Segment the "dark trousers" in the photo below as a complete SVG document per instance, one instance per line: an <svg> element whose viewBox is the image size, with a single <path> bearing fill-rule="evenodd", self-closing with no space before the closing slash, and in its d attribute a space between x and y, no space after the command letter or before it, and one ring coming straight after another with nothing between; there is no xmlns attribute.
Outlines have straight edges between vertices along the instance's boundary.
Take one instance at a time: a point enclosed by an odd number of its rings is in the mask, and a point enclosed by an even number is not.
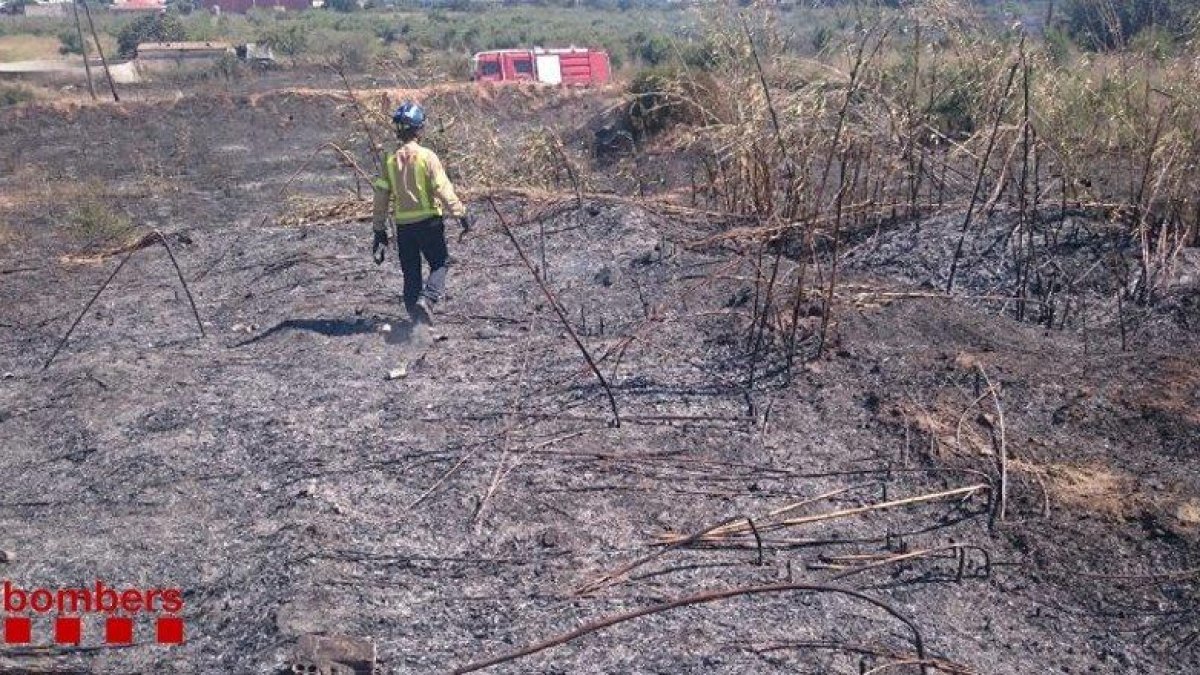
<svg viewBox="0 0 1200 675"><path fill-rule="evenodd" d="M418 299L423 296L431 303L437 303L444 289L448 256L444 222L441 217L434 217L417 223L398 225L396 229L396 239L403 280L403 297L406 308L414 307ZM427 280L422 279L422 257L431 269Z"/></svg>

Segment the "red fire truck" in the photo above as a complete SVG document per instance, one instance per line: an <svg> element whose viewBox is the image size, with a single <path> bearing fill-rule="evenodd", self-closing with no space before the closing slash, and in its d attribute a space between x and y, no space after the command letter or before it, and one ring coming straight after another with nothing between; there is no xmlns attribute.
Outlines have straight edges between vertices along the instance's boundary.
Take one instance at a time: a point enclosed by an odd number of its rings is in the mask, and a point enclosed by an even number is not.
<svg viewBox="0 0 1200 675"><path fill-rule="evenodd" d="M550 49L539 48L494 50L477 53L472 59L472 79L479 81L496 82L527 81L551 84L584 85L606 83L610 75L608 54L604 51L585 48L570 47Z"/></svg>

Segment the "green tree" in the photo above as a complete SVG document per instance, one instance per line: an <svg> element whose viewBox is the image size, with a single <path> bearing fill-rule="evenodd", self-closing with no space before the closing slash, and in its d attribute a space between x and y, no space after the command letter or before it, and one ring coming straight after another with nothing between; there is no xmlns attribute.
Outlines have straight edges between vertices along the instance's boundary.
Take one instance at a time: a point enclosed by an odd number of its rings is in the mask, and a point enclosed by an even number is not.
<svg viewBox="0 0 1200 675"><path fill-rule="evenodd" d="M184 25L178 17L172 14L154 14L141 17L122 28L118 34L118 52L123 57L130 58L136 55L137 45L146 42L164 42L181 41L186 39L186 31Z"/></svg>
<svg viewBox="0 0 1200 675"><path fill-rule="evenodd" d="M297 23L291 23L284 25L273 25L260 34L257 41L268 46L277 53L283 56L294 57L302 53L307 49L309 31L303 26Z"/></svg>
<svg viewBox="0 0 1200 675"><path fill-rule="evenodd" d="M309 43L311 53L320 55L329 63L350 72L360 72L365 70L372 64L378 53L378 40L372 35L363 32L337 31L324 29L311 32Z"/></svg>

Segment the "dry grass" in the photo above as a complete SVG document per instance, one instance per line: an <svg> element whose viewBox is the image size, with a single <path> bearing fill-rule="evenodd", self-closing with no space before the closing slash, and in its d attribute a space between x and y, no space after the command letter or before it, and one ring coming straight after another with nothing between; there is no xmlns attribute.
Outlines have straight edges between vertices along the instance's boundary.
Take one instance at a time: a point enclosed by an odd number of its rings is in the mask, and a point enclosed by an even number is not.
<svg viewBox="0 0 1200 675"><path fill-rule="evenodd" d="M1174 515L1183 525L1190 527L1200 527L1200 499L1193 498L1181 502L1177 505Z"/></svg>
<svg viewBox="0 0 1200 675"><path fill-rule="evenodd" d="M1014 448L1009 447L1008 472L1036 486L1045 511L1060 508L1091 513L1114 519L1127 519L1135 517L1149 509L1160 509L1168 506L1169 496L1155 495L1143 490L1136 476L1102 464L1081 465L1039 461L1027 456L1014 457ZM929 406L907 401L896 407L910 435L911 445L938 461L984 459L991 461L995 456L997 425L995 418L980 407L980 399L973 402L945 399ZM970 354L960 354L955 361L958 366L970 370L977 361Z"/></svg>
<svg viewBox="0 0 1200 675"><path fill-rule="evenodd" d="M296 227L370 220L372 216L372 205L367 199L343 198L314 198L301 195L292 195L286 199L282 214L274 221L277 226Z"/></svg>
<svg viewBox="0 0 1200 675"><path fill-rule="evenodd" d="M179 190L178 183L148 163L141 163L137 179L118 182L88 181L54 181L46 167L36 164L21 165L6 181L13 187L0 199L0 206L7 208L31 207L36 208L48 208L55 204L73 204L81 200L106 200L137 199L167 195Z"/></svg>
<svg viewBox="0 0 1200 675"><path fill-rule="evenodd" d="M956 406L947 401L929 407L910 400L897 407L909 429L928 439L928 453L931 457L942 459L957 457L990 457L993 453L992 444L985 432L981 432L971 415L983 415L975 408L955 412Z"/></svg>
<svg viewBox="0 0 1200 675"><path fill-rule="evenodd" d="M1194 533L1200 528L1200 499L1192 495L1182 494L1177 490L1148 487L1134 475L1102 464L1078 465L1060 463L1038 464L1022 461L1014 461L1009 468L1033 479L1042 486L1050 508L1088 513L1114 520L1132 520L1148 515L1166 526Z"/></svg>
<svg viewBox="0 0 1200 675"><path fill-rule="evenodd" d="M26 34L0 36L0 62L7 62L31 60L54 59L60 58L59 50L60 42L56 37Z"/></svg>
<svg viewBox="0 0 1200 675"><path fill-rule="evenodd" d="M4 208L18 208L30 206L43 208L49 204L52 194L52 185L55 190L60 189L60 185L52 181L50 174L45 167L35 164L25 164L18 167L10 177L9 182L12 188L6 191L4 198Z"/></svg>
<svg viewBox="0 0 1200 675"><path fill-rule="evenodd" d="M1040 478L1048 493L1052 508L1065 508L1074 511L1084 511L1116 519L1129 519L1142 512L1150 503L1150 497L1139 492L1136 477L1104 465L1034 464L1024 461L1014 461L1010 466L1015 471Z"/></svg>
<svg viewBox="0 0 1200 675"><path fill-rule="evenodd" d="M1139 490L1138 481L1134 476L1103 465L1077 465L1062 463L1039 463L1027 458L1010 459L1008 466L1009 471L1038 485L1047 509L1064 508L1074 511L1083 511L1116 519L1132 518L1154 505L1157 501ZM991 425L986 416L958 413L944 406L929 408L911 402L900 407L910 429L919 433L919 438L929 438L928 455L942 461L955 458L993 457L993 445L987 430Z"/></svg>
<svg viewBox="0 0 1200 675"><path fill-rule="evenodd" d="M1134 475L1103 464L1082 465L1052 462L1040 462L1028 457L1010 458L1008 471L1036 485L1046 510L1061 509L1085 512L1118 520L1133 519L1146 512L1170 513L1177 520L1186 525L1200 524L1200 502L1189 500L1169 491L1163 492L1147 489ZM960 411L964 404L946 401L930 406L909 401L896 407L913 437L912 444L939 461L994 457L994 447L991 431L995 421L975 406ZM969 364L975 361L961 355Z"/></svg>
<svg viewBox="0 0 1200 675"><path fill-rule="evenodd" d="M106 202L96 199L85 199L77 203L70 213L69 222L73 235L83 241L88 248L111 246L116 242L128 238L134 230L130 218Z"/></svg>

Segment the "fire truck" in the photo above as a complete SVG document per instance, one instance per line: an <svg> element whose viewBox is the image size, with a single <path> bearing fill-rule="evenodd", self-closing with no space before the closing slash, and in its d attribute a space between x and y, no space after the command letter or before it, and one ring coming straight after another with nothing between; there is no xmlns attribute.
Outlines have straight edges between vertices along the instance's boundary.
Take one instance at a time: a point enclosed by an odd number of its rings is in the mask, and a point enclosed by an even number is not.
<svg viewBox="0 0 1200 675"><path fill-rule="evenodd" d="M515 82L523 81L570 85L587 85L602 84L608 81L610 76L609 57L606 51L584 48L556 48L510 49L486 51L475 54L472 59L472 80L487 82Z"/></svg>

